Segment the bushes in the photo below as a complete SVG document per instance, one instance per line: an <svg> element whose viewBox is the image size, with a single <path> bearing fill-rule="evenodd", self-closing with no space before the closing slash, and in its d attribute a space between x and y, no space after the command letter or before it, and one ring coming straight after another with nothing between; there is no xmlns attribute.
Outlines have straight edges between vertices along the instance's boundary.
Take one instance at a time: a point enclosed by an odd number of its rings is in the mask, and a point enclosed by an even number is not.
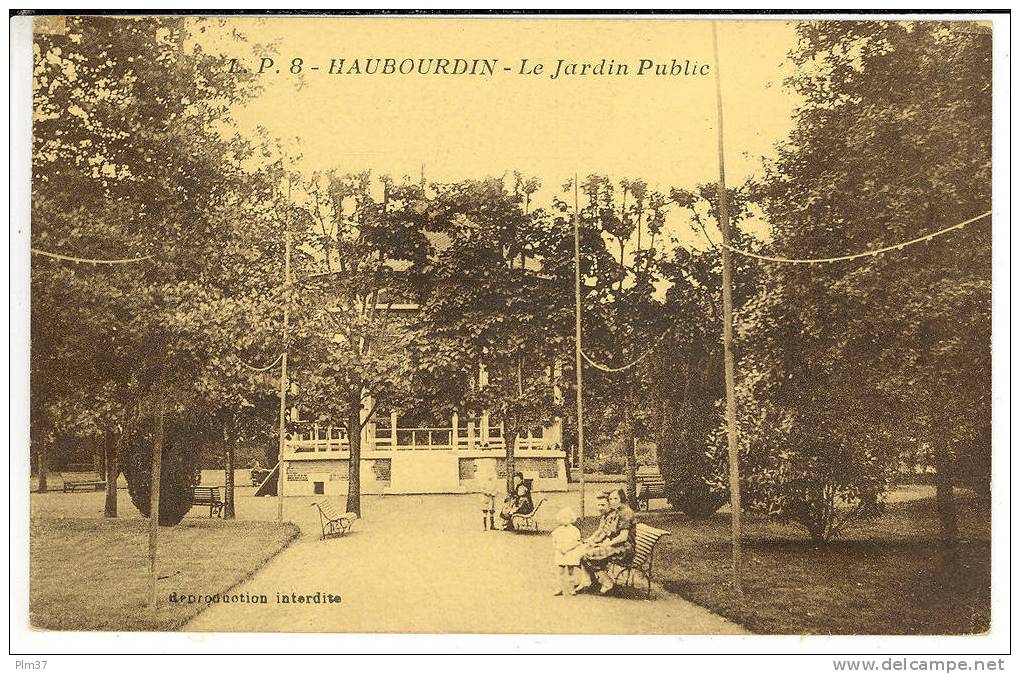
<svg viewBox="0 0 1020 674"><path fill-rule="evenodd" d="M596 463L596 471L599 473L613 475L624 473L626 461L625 457L617 455L610 455L599 458Z"/></svg>
<svg viewBox="0 0 1020 674"><path fill-rule="evenodd" d="M738 390L742 405L738 405L741 421L740 426L742 494L744 508L779 520L802 525L813 540L823 542L835 538L852 522L881 514L883 507L882 497L896 471L899 453L891 449L888 439L862 425L851 428L839 416L841 411L854 421L865 416L854 413L845 401L843 410L830 411L837 406L825 400L815 406L782 407L758 397L756 406L751 404L751 385L757 380L749 376ZM719 429L716 444L718 455L725 457L726 440L724 429ZM727 473L722 469L717 479L724 482Z"/></svg>
<svg viewBox="0 0 1020 674"><path fill-rule="evenodd" d="M781 522L791 522L803 526L813 541L826 542L836 537L849 525L857 520L880 515L885 508L877 491L864 492L852 485L846 485L819 475L813 475L806 478L793 480L775 485L768 507L774 510L775 519Z"/></svg>
<svg viewBox="0 0 1020 674"><path fill-rule="evenodd" d="M973 489L977 493L986 497L990 497L991 481L991 462L992 428L990 423L982 426L974 439L968 438L959 443L960 451L956 452L955 461L956 474L960 485Z"/></svg>
<svg viewBox="0 0 1020 674"><path fill-rule="evenodd" d="M200 472L198 462L198 449L204 433L200 425L183 421L178 421L167 425L161 464L159 525L172 526L180 522L192 506L191 488L200 482ZM152 454L154 438L151 430L152 424L144 419L143 424L146 430L134 433L123 446L126 456L120 457L132 502L144 516L150 517L151 477Z"/></svg>
<svg viewBox="0 0 1020 674"><path fill-rule="evenodd" d="M604 452L595 457L593 464L594 471L601 474L612 475L623 474L626 470L626 457L624 453L623 440L616 437L609 445L602 448ZM637 467L656 465L654 446L650 443L639 442L637 447L636 462Z"/></svg>
<svg viewBox="0 0 1020 674"><path fill-rule="evenodd" d="M673 507L694 519L704 519L716 512L725 502L727 497L726 490L712 485L711 478L716 470L711 454L711 439L717 417L712 405L706 404L707 414L688 414L684 423L680 423L682 416L676 413L664 415L657 439L657 452L660 471L664 479L666 496Z"/></svg>

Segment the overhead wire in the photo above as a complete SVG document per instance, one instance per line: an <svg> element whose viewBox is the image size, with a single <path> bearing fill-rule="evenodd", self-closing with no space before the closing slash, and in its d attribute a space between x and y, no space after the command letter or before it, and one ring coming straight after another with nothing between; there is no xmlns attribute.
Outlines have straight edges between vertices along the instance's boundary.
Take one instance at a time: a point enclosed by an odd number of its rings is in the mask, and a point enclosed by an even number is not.
<svg viewBox="0 0 1020 674"><path fill-rule="evenodd" d="M253 366L249 364L239 357L238 356L238 361L244 366L249 369L256 372L260 372L267 371L275 367L282 360L283 355L281 352L273 362L267 365L260 367Z"/></svg>
<svg viewBox="0 0 1020 674"><path fill-rule="evenodd" d="M616 373L625 371L637 365L649 355L654 352L655 348L666 338L672 329L666 329L663 333L658 336L653 344L648 347L641 355L624 365L617 367L610 366L596 361L590 356L582 350L581 354L584 360L591 366L608 373Z"/></svg>
<svg viewBox="0 0 1020 674"><path fill-rule="evenodd" d="M101 265L111 265L128 264L148 260L154 257L154 255L148 255L128 258L110 259L85 258L81 257L55 253L32 247L31 253L59 260L84 264Z"/></svg>
<svg viewBox="0 0 1020 674"><path fill-rule="evenodd" d="M771 262L793 264L820 264L851 260L874 256L895 250L901 250L909 246L928 241L938 237L963 228L968 225L991 215L991 210L954 225L900 243L884 246L877 249L851 254L822 258L793 258L764 255L745 250L723 243L717 244L708 234L704 226L699 222L703 234L710 244L716 248L723 247L733 253L750 258Z"/></svg>

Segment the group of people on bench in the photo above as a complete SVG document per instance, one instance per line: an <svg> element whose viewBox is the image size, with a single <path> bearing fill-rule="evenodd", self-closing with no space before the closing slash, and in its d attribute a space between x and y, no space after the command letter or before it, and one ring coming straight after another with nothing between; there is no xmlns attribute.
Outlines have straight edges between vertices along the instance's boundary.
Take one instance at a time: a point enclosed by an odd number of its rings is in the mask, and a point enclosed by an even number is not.
<svg viewBox="0 0 1020 674"><path fill-rule="evenodd" d="M634 512L627 504L626 492L622 489L615 489L599 495L596 500L599 520L595 533L581 540L580 532L576 526L577 516L571 508L563 508L557 515L559 526L551 533L555 549L554 562L559 570L561 585L555 595L571 595L591 587L598 581L598 593L605 594L614 588L615 582L608 570L610 564L627 564L635 552L636 521Z"/></svg>
<svg viewBox="0 0 1020 674"><path fill-rule="evenodd" d="M615 489L599 494L595 499L600 520L593 534L582 540L576 524L578 517L571 508L564 508L557 515L559 526L552 533L555 550L555 563L559 570L561 584L555 595L571 595L597 585L599 594L607 594L616 583L608 571L610 564L627 564L635 552L636 520L634 511L629 507L625 490ZM535 508L530 485L521 472L515 472L511 491L506 497L499 512L499 519L503 530L514 530L514 517L531 515ZM497 528L494 519L497 490L495 476L490 476L484 489L483 518L489 529Z"/></svg>
<svg viewBox="0 0 1020 674"><path fill-rule="evenodd" d="M526 516L534 513L535 507L529 482L525 480L523 473L515 472L513 480L513 486L503 502L499 515L502 530L512 531L514 527L513 517L518 516ZM496 477L494 473L484 482L483 493L483 522L488 528L493 530L497 529L495 521L495 505L498 494Z"/></svg>

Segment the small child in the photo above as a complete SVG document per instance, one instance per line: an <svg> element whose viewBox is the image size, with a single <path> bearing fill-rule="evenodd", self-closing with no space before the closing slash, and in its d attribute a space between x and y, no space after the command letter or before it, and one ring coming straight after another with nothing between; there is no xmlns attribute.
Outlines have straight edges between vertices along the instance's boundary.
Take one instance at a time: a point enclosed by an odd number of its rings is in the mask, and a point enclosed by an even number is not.
<svg viewBox="0 0 1020 674"><path fill-rule="evenodd" d="M584 547L581 541L580 532L576 526L577 516L571 508L567 507L557 512L557 520L560 525L552 531L552 537L555 549L554 563L558 568L561 588L555 592L555 596L572 595L576 593L577 578L580 570L580 560Z"/></svg>
<svg viewBox="0 0 1020 674"><path fill-rule="evenodd" d="M499 488L496 473L494 469L489 469L481 478L483 530L495 530L494 516L496 508L496 500Z"/></svg>

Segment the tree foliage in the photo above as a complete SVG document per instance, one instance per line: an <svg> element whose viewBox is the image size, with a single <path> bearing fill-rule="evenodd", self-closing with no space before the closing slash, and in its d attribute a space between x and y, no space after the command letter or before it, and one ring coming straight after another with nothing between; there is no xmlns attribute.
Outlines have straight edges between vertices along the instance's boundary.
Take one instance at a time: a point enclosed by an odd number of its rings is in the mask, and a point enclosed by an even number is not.
<svg viewBox="0 0 1020 674"><path fill-rule="evenodd" d="M742 352L739 400L751 506L793 517L818 538L828 538L840 528L832 514L838 505L862 513L891 480L903 454L919 444L928 448L937 471L951 484L960 481L964 464L987 485L990 417L991 235L986 223L922 245L861 260L809 266L767 265L768 284L743 312L738 329ZM792 55L797 71L788 84L805 99L796 116L796 128L762 183L759 196L773 231L772 251L789 257L818 258L866 250L909 239L973 217L990 209L991 130L990 33L979 26L933 22L867 22L806 22L798 28L799 43Z"/></svg>
<svg viewBox="0 0 1020 674"><path fill-rule="evenodd" d="M342 419L350 445L348 511L360 513L360 434L380 404L391 407L401 401L410 384L408 319L393 306L419 301L422 273L432 247L425 232L428 215L423 185L396 182L385 176L380 179L381 198L375 194L370 173L347 174L329 173L315 176L304 186L303 202L295 204L294 222L300 245L308 249L297 265L297 283L288 296L294 307L295 370L301 383L296 401L316 419L330 424Z"/></svg>
<svg viewBox="0 0 1020 674"><path fill-rule="evenodd" d="M717 443L725 396L722 353L722 277L721 256L716 248L709 246L701 251L678 247L659 263L661 277L670 284L665 294L663 310L671 328L652 360L651 385L656 406L655 432L659 466L666 485L666 495L673 506L695 519L709 516L725 503L728 491L725 448ZM703 184L691 190L673 188L669 196L689 226L705 237L718 220L718 193L716 184ZM758 264L739 257L735 264L733 298L737 313L763 285ZM735 245L749 249L758 247L754 239L741 231L740 224L751 214L747 188L728 189L728 211Z"/></svg>
<svg viewBox="0 0 1020 674"><path fill-rule="evenodd" d="M416 341L415 360L422 389L448 411L490 412L492 425L502 422L507 450L507 481L512 482L515 439L526 430L550 422L558 412L556 363L563 360L565 326L571 317L566 299L557 295L555 281L533 264L543 247L566 236L542 209L530 210L530 197L538 183L519 179L512 190L500 178L441 185L431 207L432 228L447 237L450 243L437 253L430 287L415 328L423 338ZM484 366L488 381L480 380L480 365Z"/></svg>
<svg viewBox="0 0 1020 674"><path fill-rule="evenodd" d="M32 236L34 248L86 258L115 259L149 255L148 260L126 265L83 265L35 257L33 268L32 424L34 445L46 447L57 424L76 433L97 435L121 425L141 429L129 417L141 408L136 402L157 392L174 401L190 401L211 362L235 344L233 337L253 331L234 329L253 296L236 293L237 263L260 257L249 237L247 251L235 235L260 206L251 195L264 195L271 176L250 169L259 163L255 148L231 131L230 108L255 92L251 76L228 75L217 57L191 38L214 24L207 21L172 17L67 17L65 33L35 36ZM254 264L246 271L249 278L260 271ZM170 417L188 411L174 407Z"/></svg>

